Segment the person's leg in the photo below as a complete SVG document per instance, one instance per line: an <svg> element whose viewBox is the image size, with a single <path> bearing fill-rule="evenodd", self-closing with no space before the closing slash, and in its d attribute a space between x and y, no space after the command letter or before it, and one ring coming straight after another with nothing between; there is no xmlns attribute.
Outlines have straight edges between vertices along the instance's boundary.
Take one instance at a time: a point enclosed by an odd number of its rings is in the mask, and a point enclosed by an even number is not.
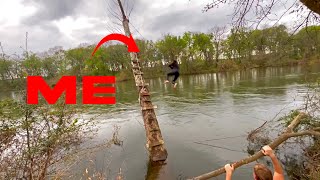
<svg viewBox="0 0 320 180"><path fill-rule="evenodd" d="M176 80L177 80L179 76L179 72L176 72L172 83L174 84L174 88L176 88L177 85Z"/></svg>
<svg viewBox="0 0 320 180"><path fill-rule="evenodd" d="M175 72L177 73L174 73L174 78L172 82L174 85L179 76L179 72Z"/></svg>
<svg viewBox="0 0 320 180"><path fill-rule="evenodd" d="M167 74L167 78L165 82L166 83L170 82L169 81L169 77L173 75L176 75L174 74L176 73L172 72Z"/></svg>

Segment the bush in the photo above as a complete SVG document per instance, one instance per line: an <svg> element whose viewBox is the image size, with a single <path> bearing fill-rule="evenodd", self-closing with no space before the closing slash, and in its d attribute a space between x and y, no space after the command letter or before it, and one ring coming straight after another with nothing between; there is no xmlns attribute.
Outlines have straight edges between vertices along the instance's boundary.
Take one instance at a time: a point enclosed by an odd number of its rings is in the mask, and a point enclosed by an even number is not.
<svg viewBox="0 0 320 180"><path fill-rule="evenodd" d="M116 81L124 81L132 79L132 74L130 70L123 70L119 72L116 76Z"/></svg>
<svg viewBox="0 0 320 180"><path fill-rule="evenodd" d="M237 64L234 60L223 60L219 61L217 66L217 70L221 72L230 71L228 70L233 71L239 69L238 65Z"/></svg>
<svg viewBox="0 0 320 180"><path fill-rule="evenodd" d="M22 102L11 100L4 100L0 102L0 155L0 179L44 179L50 174L63 173L67 168L58 165L58 163L66 163L66 158L77 152L77 146L92 136L95 128L93 120L82 120L82 117L78 115L82 111L76 110L75 106L68 106L59 101L56 105L47 105L45 104L29 106Z"/></svg>

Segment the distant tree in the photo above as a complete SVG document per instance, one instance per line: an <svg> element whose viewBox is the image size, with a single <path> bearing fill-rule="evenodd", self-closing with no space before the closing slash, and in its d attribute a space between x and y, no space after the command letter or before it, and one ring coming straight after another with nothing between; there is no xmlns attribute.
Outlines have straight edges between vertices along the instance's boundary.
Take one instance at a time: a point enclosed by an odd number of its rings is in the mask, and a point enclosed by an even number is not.
<svg viewBox="0 0 320 180"><path fill-rule="evenodd" d="M210 31L213 38L213 41L215 49L215 58L216 64L218 63L219 59L219 57L222 52L221 44L225 37L226 29L226 27L224 26L222 27L217 26L213 27Z"/></svg>

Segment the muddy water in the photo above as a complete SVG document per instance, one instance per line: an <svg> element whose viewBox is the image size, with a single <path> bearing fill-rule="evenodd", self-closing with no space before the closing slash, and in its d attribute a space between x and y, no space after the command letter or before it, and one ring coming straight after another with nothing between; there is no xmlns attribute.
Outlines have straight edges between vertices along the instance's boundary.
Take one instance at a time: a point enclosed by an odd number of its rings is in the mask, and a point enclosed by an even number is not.
<svg viewBox="0 0 320 180"><path fill-rule="evenodd" d="M254 69L227 73L180 76L176 90L170 85L163 85L164 78L148 80L152 96L153 104L158 106L156 113L168 153L168 163L162 167L150 167L148 160L148 156L145 146L146 139L140 109L138 103L138 97L134 82L130 81L117 83L117 105L110 107L100 106L93 107L92 113L103 113L96 120L99 124L99 131L97 136L87 144L98 144L112 137L113 125L120 126L119 137L123 142L123 147L114 146L100 150L89 158L83 158L83 163L77 164L74 172L76 176L81 174L89 167L103 173L110 179L114 179L120 168L125 178L130 180L155 179L182 179L199 175L221 167L227 163L241 159L248 156L246 151L248 144L246 136L249 131L258 127L265 121L281 115L298 106L302 103L302 96L307 91L306 84L310 82L315 82L319 76L320 67L314 67L307 72L303 67L285 67L277 68ZM252 179L252 163L238 169L234 174L234 178L239 180ZM225 179L223 175L215 179Z"/></svg>

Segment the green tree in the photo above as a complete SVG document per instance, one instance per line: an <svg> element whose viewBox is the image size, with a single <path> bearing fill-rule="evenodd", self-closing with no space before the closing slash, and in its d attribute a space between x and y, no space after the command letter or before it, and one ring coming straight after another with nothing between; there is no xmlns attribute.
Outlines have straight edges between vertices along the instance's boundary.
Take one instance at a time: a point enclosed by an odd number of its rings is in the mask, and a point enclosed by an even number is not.
<svg viewBox="0 0 320 180"><path fill-rule="evenodd" d="M91 55L90 48L91 47L78 47L80 48L71 49L65 52L66 60L66 69L68 69L70 75L71 74L77 76L77 79L81 79L82 76L84 72L85 62L85 61L89 59Z"/></svg>
<svg viewBox="0 0 320 180"><path fill-rule="evenodd" d="M225 55L230 59L237 59L240 63L244 60L250 60L252 55L253 48L253 44L249 39L248 41L250 33L246 30L248 29L235 30L233 29L232 28L231 33L225 41L224 43L224 47Z"/></svg>
<svg viewBox="0 0 320 180"><path fill-rule="evenodd" d="M59 65L57 61L52 57L46 57L45 59L44 57L42 64L43 62L43 70L45 77L50 78L48 79L58 76L59 70Z"/></svg>
<svg viewBox="0 0 320 180"><path fill-rule="evenodd" d="M165 62L170 62L177 59L181 54L186 47L187 43L179 36L174 36L167 34L169 35L165 35L164 38L156 43L156 46L159 52L162 56L163 57Z"/></svg>
<svg viewBox="0 0 320 180"><path fill-rule="evenodd" d="M213 40L215 51L215 63L216 67L219 61L220 54L223 53L222 48L222 43L224 39L224 36L226 32L226 27L220 27L216 26L214 27L210 30L211 32L211 33Z"/></svg>
<svg viewBox="0 0 320 180"><path fill-rule="evenodd" d="M298 57L302 58L307 59L313 56L318 55L319 57L320 49L320 26L308 26L310 27L306 27L300 30L294 37L293 47L294 47L296 54L297 52Z"/></svg>
<svg viewBox="0 0 320 180"><path fill-rule="evenodd" d="M43 75L43 68L42 70L43 63L40 58L36 55L35 54L31 54L29 57L22 62L22 67L23 67L25 72L26 72L28 76Z"/></svg>
<svg viewBox="0 0 320 180"><path fill-rule="evenodd" d="M200 54L201 58L204 57L204 60L208 61L212 61L213 59L214 49L212 41L211 43L212 36L204 33L195 33L197 34L193 34L193 45L196 50L201 53Z"/></svg>

